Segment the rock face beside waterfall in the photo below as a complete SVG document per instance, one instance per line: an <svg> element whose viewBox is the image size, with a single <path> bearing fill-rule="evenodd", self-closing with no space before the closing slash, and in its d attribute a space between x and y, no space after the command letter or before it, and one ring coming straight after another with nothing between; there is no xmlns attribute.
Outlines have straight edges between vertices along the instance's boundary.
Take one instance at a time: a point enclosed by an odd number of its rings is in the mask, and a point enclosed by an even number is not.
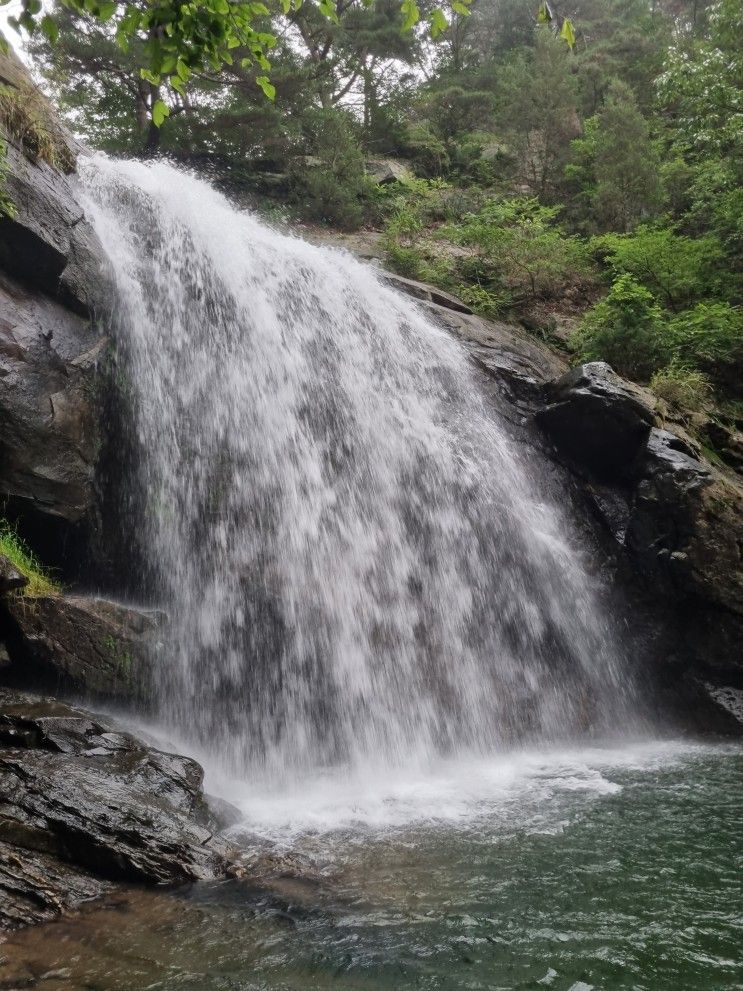
<svg viewBox="0 0 743 991"><path fill-rule="evenodd" d="M32 598L21 595L7 595L0 603L0 616L4 621L8 659L7 678L25 686L42 683L55 690L94 700L121 703L138 708L146 707L152 698L153 666L158 655L165 617L157 611L134 608L92 596L53 595Z"/></svg>
<svg viewBox="0 0 743 991"><path fill-rule="evenodd" d="M553 443L559 456L580 478L595 513L620 546L636 576L641 597L659 606L666 632L658 641L656 661L661 678L678 689L691 708L701 709L701 724L724 731L743 732L738 696L743 684L743 487L734 475L721 473L702 456L699 445L677 424L664 422L662 405L651 393L620 379L607 364L596 362L576 368L547 386L545 405L537 411L537 420Z"/></svg>
<svg viewBox="0 0 743 991"><path fill-rule="evenodd" d="M147 884L172 884L219 877L228 869L228 850L216 835L218 829L201 792L203 772L194 760L156 750L95 715L46 699L0 689L0 930L47 920L111 890L112 882L131 881Z"/></svg>
<svg viewBox="0 0 743 991"><path fill-rule="evenodd" d="M92 320L95 300L101 295L101 248L76 197L74 179L46 162L30 159L13 133L3 135L8 145L7 191L17 209L14 218L0 217L0 478L0 497L10 500L14 512L38 514L74 525L93 512L95 463L99 445L94 372L105 345ZM26 99L32 83L16 58L11 53L0 56L0 83L15 91L19 100ZM74 145L69 141L65 161L74 161ZM59 142L68 141L60 127Z"/></svg>

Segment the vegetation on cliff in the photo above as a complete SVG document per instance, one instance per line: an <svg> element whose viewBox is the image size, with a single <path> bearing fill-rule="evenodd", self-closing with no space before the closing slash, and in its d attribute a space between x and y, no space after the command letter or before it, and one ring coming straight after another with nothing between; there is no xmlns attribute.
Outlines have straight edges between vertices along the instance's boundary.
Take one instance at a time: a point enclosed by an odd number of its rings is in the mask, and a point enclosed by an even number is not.
<svg viewBox="0 0 743 991"><path fill-rule="evenodd" d="M23 587L21 594L32 598L62 594L61 586L54 580L21 538L14 527L6 520L0 519L0 555L7 559L18 572L28 580L28 584Z"/></svg>

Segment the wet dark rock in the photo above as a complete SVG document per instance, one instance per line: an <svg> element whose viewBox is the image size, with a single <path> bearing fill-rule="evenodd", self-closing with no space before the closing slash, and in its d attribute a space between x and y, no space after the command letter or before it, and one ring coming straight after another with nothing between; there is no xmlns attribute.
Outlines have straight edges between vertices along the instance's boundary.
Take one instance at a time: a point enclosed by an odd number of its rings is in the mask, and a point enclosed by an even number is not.
<svg viewBox="0 0 743 991"><path fill-rule="evenodd" d="M743 686L743 487L733 475L720 472L701 455L699 445L678 424L661 425L658 403L648 391L624 381L602 362L578 367L547 387L548 404L536 413L536 420L553 443L556 456L576 474L589 504L621 549L625 566L632 578L630 588L659 630L653 634L655 676L685 717L686 724L699 729L743 734L743 724L735 707L722 705L730 692Z"/></svg>
<svg viewBox="0 0 743 991"><path fill-rule="evenodd" d="M743 475L743 431L733 426L723 424L710 419L704 424L703 431L708 442L725 462L737 472Z"/></svg>
<svg viewBox="0 0 743 991"><path fill-rule="evenodd" d="M21 900L4 915L0 912L0 924L15 925L38 921L107 890L98 879L156 884L173 884L222 876L228 867L228 850L216 836L217 827L205 802L202 790L203 771L194 760L151 748L113 724L81 710L50 700L0 689L0 889L12 885L15 871ZM55 898L56 885L69 893L66 898ZM23 909L29 899L36 908Z"/></svg>
<svg viewBox="0 0 743 991"><path fill-rule="evenodd" d="M103 251L77 197L77 179L44 161L32 159L12 133L7 136L7 192L15 206L15 217L0 217L0 483L0 497L12 502L18 519L32 513L54 517L60 524L77 524L94 506L94 469L100 444L95 392L95 370L106 344L90 320L97 301L105 297L102 269ZM44 106L44 99L17 58L10 52L0 54L0 83L16 91L16 100L27 100L29 92ZM49 122L56 144L65 150L64 161L72 164L79 149L49 109Z"/></svg>
<svg viewBox="0 0 743 991"><path fill-rule="evenodd" d="M549 387L549 403L536 414L539 424L550 437L566 461L600 481L611 483L628 480L633 474L635 460L645 444L650 430L658 421L654 411L648 400L649 394L620 378L605 362L594 362L573 368Z"/></svg>
<svg viewBox="0 0 743 991"><path fill-rule="evenodd" d="M58 596L38 597L8 596L4 604L13 677L22 684L30 685L40 680L56 689L71 691L89 698L123 702L141 707L146 705L151 696L153 668L164 618L162 613L125 606L104 599L81 596Z"/></svg>
<svg viewBox="0 0 743 991"><path fill-rule="evenodd" d="M75 179L42 160L35 160L25 153L22 143L12 133L7 135L7 192L15 208L16 216L0 218L0 269L54 298L73 311L88 317L102 293L101 263L103 256L102 248L77 199ZM43 105L44 99L18 58L10 51L0 54L0 82L15 91L19 100L28 99L29 92ZM79 147L57 120L53 110L49 107L49 124L54 130L54 139L65 151L64 160L74 163Z"/></svg>
<svg viewBox="0 0 743 991"><path fill-rule="evenodd" d="M113 888L110 883L77 868L70 867L54 857L25 849L0 841L0 931L51 921L63 913L77 910L85 903L103 896Z"/></svg>
<svg viewBox="0 0 743 991"><path fill-rule="evenodd" d="M105 342L87 322L50 299L31 290L0 272L0 495L24 502L27 508L77 523L90 510L94 500L94 473L99 441L94 392L95 368L104 352Z"/></svg>
<svg viewBox="0 0 743 991"><path fill-rule="evenodd" d="M5 555L0 555L0 593L5 593L23 588L29 584L28 579L16 569L12 562Z"/></svg>

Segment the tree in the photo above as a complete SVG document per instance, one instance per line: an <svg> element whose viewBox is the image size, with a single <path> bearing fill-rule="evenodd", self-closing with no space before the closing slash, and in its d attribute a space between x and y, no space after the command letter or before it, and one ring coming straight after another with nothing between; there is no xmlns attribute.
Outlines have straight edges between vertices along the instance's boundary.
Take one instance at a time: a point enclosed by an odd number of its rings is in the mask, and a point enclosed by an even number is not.
<svg viewBox="0 0 743 991"><path fill-rule="evenodd" d="M724 156L739 163L743 161L743 7L738 0L717 0L709 10L709 37L702 38L682 36L669 51L663 72L658 81L659 100L671 120L676 142L686 153L697 158L712 155Z"/></svg>
<svg viewBox="0 0 743 991"><path fill-rule="evenodd" d="M126 52L132 45L142 44L145 64L141 71L142 77L157 88L165 83L182 95L192 75L214 72L235 64L236 52L241 66L267 73L272 66L267 57L277 40L271 29L273 20L298 14L304 6L311 12L317 11L334 24L339 22L338 10L353 4L355 0L309 0L269 0L271 7L258 0L151 0L145 5L126 0L65 0L65 6L93 23L112 23L117 42ZM10 24L32 35L39 29L53 45L58 38L59 28L54 14L43 11L41 0L21 0L22 8L20 16L8 18ZM421 20L421 12L416 0L401 0L400 7L404 30L409 30ZM427 14L431 35L435 38L450 26L445 14L439 7ZM152 121L158 127L171 110L166 102L156 98L152 110ZM254 78L270 100L275 94L275 88L265 73ZM471 0L451 0L452 11L466 15ZM370 7L374 0L360 0L363 6Z"/></svg>
<svg viewBox="0 0 743 991"><path fill-rule="evenodd" d="M615 280L606 298L594 306L586 315L573 342L582 360L606 360L618 373L647 382L653 373L667 364L669 356L664 338L664 315L650 291L643 286L630 274L622 274Z"/></svg>
<svg viewBox="0 0 743 991"><path fill-rule="evenodd" d="M579 215L584 227L598 231L629 231L656 213L660 207L662 192L660 181L660 158L657 146L651 139L648 125L638 108L632 89L619 80L614 80L609 89L606 101L597 115L585 122L584 136L572 142L571 155L573 160L566 168L566 176L572 180L581 209Z"/></svg>
<svg viewBox="0 0 743 991"><path fill-rule="evenodd" d="M577 111L577 83L572 71L571 56L567 47L549 31L541 27L536 30L536 46L530 53L519 52L503 70L496 91L496 116L517 161L518 176L529 188L532 193L547 201L555 201L571 142L580 133L580 123Z"/></svg>

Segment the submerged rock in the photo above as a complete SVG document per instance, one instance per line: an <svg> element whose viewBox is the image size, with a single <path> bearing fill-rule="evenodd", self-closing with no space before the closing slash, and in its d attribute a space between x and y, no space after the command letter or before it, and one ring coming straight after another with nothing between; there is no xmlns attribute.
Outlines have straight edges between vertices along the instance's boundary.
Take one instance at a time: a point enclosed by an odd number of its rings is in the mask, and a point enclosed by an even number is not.
<svg viewBox="0 0 743 991"><path fill-rule="evenodd" d="M98 717L52 700L0 690L0 891L11 888L14 896L0 913L0 927L39 922L110 889L100 881L131 881L161 885L220 877L228 869L228 850L216 835L217 828L202 793L203 771L194 760L154 749Z"/></svg>
<svg viewBox="0 0 743 991"><path fill-rule="evenodd" d="M10 595L4 602L9 629L7 637L15 676L23 685L40 678L89 698L112 700L142 706L151 698L153 667L164 617L162 613L121 605L105 599L81 596L22 597Z"/></svg>

